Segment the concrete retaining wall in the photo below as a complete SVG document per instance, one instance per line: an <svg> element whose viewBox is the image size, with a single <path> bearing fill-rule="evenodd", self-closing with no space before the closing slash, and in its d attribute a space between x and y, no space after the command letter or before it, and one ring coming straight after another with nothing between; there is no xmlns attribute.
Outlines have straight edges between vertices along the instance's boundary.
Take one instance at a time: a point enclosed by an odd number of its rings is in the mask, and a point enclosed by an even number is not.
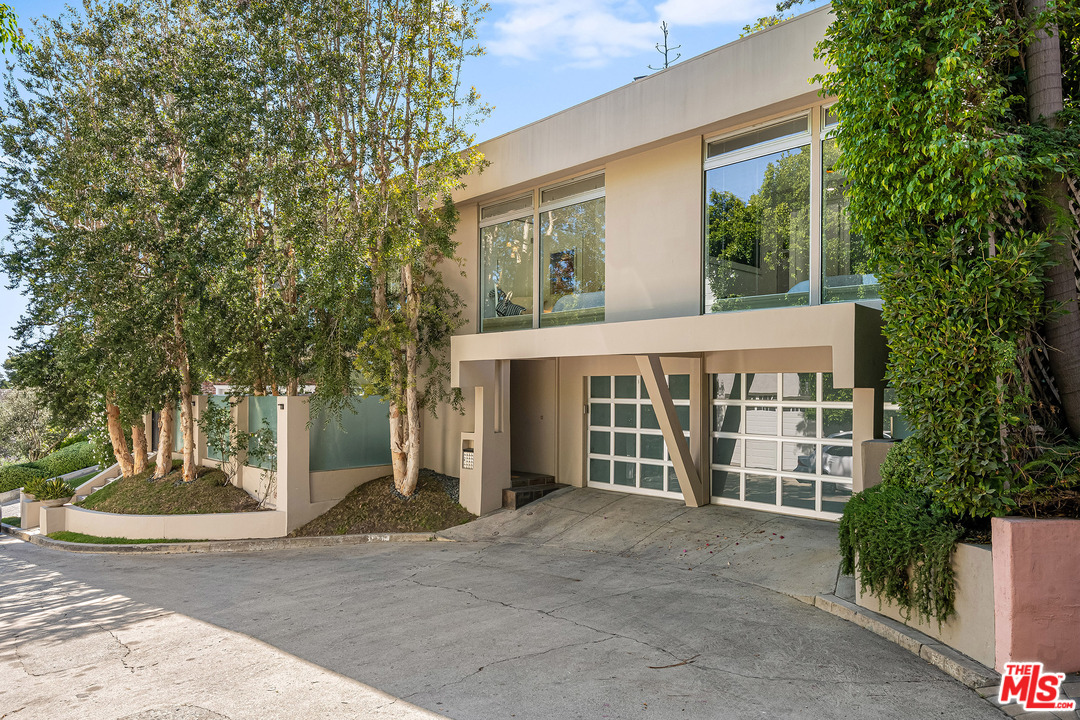
<svg viewBox="0 0 1080 720"><path fill-rule="evenodd" d="M265 511L192 515L129 515L99 512L68 505L57 508L41 508L41 534L64 531L107 537L122 537L134 539L156 538L225 540L281 537L287 534L285 512Z"/></svg>
<svg viewBox="0 0 1080 720"><path fill-rule="evenodd" d="M935 620L928 623L920 622L915 615L905 622L898 608L891 603L861 592L856 578L857 604L906 624L956 649L988 667L995 666L995 631L996 623L994 583L995 573L994 553L988 545L959 544L953 558L956 588L955 604L956 614L940 626Z"/></svg>

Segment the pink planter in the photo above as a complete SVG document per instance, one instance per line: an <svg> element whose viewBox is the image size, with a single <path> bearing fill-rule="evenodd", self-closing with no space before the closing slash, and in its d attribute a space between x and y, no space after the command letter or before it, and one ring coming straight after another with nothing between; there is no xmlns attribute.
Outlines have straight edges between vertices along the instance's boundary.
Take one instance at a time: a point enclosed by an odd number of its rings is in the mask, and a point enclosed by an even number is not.
<svg viewBox="0 0 1080 720"><path fill-rule="evenodd" d="M995 667L1002 672L1006 662L1041 661L1049 672L1080 672L1080 519L1039 519L1006 517L992 519L995 608Z"/></svg>

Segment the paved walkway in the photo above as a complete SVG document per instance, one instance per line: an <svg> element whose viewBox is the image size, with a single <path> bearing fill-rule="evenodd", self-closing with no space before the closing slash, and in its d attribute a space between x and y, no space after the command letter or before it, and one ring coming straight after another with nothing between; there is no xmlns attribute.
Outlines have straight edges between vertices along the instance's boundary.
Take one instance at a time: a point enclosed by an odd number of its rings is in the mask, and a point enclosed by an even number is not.
<svg viewBox="0 0 1080 720"><path fill-rule="evenodd" d="M0 592L21 598L0 608L0 717L22 717L371 717L413 709L374 693L371 688L458 720L500 718L1002 718L1000 710L907 651L871 633L789 597L833 590L836 581L835 524L722 508L687 509L674 502L586 490L560 492L515 512L502 512L446 533L461 542L390 544L249 553L154 556L72 555L8 540L0 548ZM181 704L217 715L148 715L145 711ZM346 696L368 704L358 711L341 703ZM51 656L66 658L53 670ZM311 701L311 712L293 709Z"/></svg>

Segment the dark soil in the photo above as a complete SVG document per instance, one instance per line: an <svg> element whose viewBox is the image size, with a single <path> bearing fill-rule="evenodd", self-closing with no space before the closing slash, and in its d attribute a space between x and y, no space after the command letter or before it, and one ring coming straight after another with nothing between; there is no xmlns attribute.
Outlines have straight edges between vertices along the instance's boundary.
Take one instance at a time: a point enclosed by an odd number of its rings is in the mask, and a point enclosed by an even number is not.
<svg viewBox="0 0 1080 720"><path fill-rule="evenodd" d="M220 470L200 467L195 480L189 483L181 482L180 464L177 460L171 473L162 479L153 479L153 469L131 477L118 480L95 492L77 505L87 509L114 513L144 515L159 514L197 514L259 511L259 503L245 491L233 485L225 485L225 476Z"/></svg>
<svg viewBox="0 0 1080 720"><path fill-rule="evenodd" d="M451 489L457 490L456 480L425 469L421 471L416 491L410 498L404 499L396 492L392 476L376 479L359 486L326 513L291 533L291 537L393 532L433 532L469 522L477 517L466 511L447 491Z"/></svg>

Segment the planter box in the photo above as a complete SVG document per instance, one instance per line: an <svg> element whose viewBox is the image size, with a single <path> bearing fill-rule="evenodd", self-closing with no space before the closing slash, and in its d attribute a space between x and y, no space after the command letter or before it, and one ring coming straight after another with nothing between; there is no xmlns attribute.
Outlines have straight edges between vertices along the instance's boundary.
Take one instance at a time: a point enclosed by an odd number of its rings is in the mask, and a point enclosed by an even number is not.
<svg viewBox="0 0 1080 720"><path fill-rule="evenodd" d="M946 622L939 625L936 621L921 622L914 613L909 621L905 621L898 608L889 601L861 592L856 577L856 598L857 604L903 623L950 646L988 667L993 667L995 660L995 625L994 564L990 546L960 543L954 553L952 562L955 580L955 614Z"/></svg>
<svg viewBox="0 0 1080 720"><path fill-rule="evenodd" d="M21 518L20 527L23 529L30 529L38 527L41 503L33 495L22 492L20 498L20 514Z"/></svg>
<svg viewBox="0 0 1080 720"><path fill-rule="evenodd" d="M1001 672L1007 662L1042 662L1048 671L1070 673L1080 671L1080 586L1080 520L1062 519L996 518L992 520L993 546L960 544L952 557L956 582L956 614L940 626L935 622L904 621L895 605L872 596L857 591L857 604L900 621Z"/></svg>
<svg viewBox="0 0 1080 720"><path fill-rule="evenodd" d="M55 499L41 500L39 501L41 506L49 508L62 506L71 501L72 497L68 497Z"/></svg>
<svg viewBox="0 0 1080 720"><path fill-rule="evenodd" d="M994 518L992 522L994 551L995 601L997 619L995 668L1000 672L1007 662L1042 661L1048 671L1070 673L1080 670L1080 580L1077 563L1080 558L1080 520L1068 519Z"/></svg>

